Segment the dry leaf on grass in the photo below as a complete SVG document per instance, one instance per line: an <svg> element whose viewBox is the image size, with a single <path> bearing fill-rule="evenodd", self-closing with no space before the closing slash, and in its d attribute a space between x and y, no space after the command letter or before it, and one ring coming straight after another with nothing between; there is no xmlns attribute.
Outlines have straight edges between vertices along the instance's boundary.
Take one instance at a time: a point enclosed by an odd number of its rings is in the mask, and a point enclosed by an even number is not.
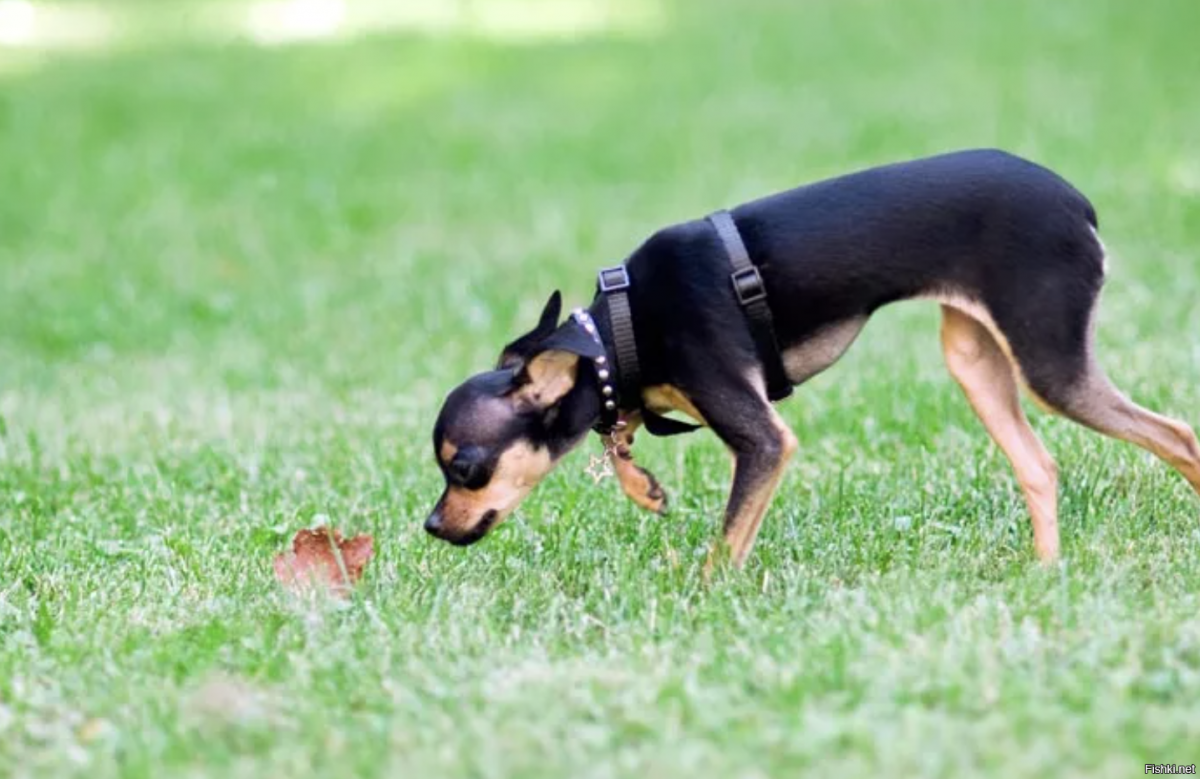
<svg viewBox="0 0 1200 779"><path fill-rule="evenodd" d="M90 718L81 725L77 732L77 736L81 742L87 744L102 738L112 732L112 726L107 720L100 718Z"/></svg>
<svg viewBox="0 0 1200 779"><path fill-rule="evenodd" d="M373 538L368 535L358 535L346 541L338 531L321 526L314 529L301 529L294 537L291 551L275 556L274 563L276 577L286 588L296 591L324 588L344 597L361 577L365 567L373 555Z"/></svg>

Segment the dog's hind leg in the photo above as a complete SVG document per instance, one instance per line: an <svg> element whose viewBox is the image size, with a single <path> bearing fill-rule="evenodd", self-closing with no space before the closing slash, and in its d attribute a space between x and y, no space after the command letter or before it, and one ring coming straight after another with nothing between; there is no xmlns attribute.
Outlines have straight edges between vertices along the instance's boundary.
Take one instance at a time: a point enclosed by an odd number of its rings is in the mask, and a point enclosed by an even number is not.
<svg viewBox="0 0 1200 779"><path fill-rule="evenodd" d="M1098 270L1102 261L1093 258L1091 275L1069 287L1064 281L1042 286L1051 289L1069 289L1072 294L1041 295L1031 292L1010 310L998 311L995 324L1007 341L1029 390L1046 407L1092 429L1118 439L1133 443L1151 452L1179 471L1200 495L1200 445L1192 428L1183 422L1163 416L1138 406L1114 387L1096 361L1094 353L1094 329L1097 299L1102 278ZM1035 328L1024 323L1037 323Z"/></svg>
<svg viewBox="0 0 1200 779"><path fill-rule="evenodd" d="M1089 360L1087 371L1081 379L1065 390L1059 389L1054 400L1043 398L1043 402L1070 419L1109 436L1135 444L1154 454L1177 470L1200 495L1200 444L1193 429L1184 422L1155 413L1136 404L1114 387L1097 363Z"/></svg>
<svg viewBox="0 0 1200 779"><path fill-rule="evenodd" d="M1018 385L1013 367L1003 350L984 324L955 308L943 305L942 345L948 367L988 432L1007 457L1024 494L1031 517L1036 553L1041 560L1048 562L1056 559L1059 549L1059 536L1057 520L1057 470L1053 460L1030 426L1020 405Z"/></svg>
<svg viewBox="0 0 1200 779"><path fill-rule="evenodd" d="M624 416L625 426L611 434L612 438L603 442L609 459L623 491L634 503L643 508L656 513L665 513L667 508L667 496L657 480L651 473L634 462L632 451L635 430L641 425L641 416L637 412Z"/></svg>

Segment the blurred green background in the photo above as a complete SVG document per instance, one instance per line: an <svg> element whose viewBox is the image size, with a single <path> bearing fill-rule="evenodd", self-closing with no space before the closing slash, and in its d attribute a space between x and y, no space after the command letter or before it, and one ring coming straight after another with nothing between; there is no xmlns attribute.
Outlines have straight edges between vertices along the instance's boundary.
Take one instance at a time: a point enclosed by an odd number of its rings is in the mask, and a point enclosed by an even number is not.
<svg viewBox="0 0 1200 779"><path fill-rule="evenodd" d="M468 552L432 544L419 527L440 488L428 438L441 396L533 321L550 291L561 287L570 306L589 300L595 268L621 259L657 227L831 174L957 148L995 145L1053 167L1092 198L1113 260L1098 328L1102 363L1140 403L1200 423L1200 91L1200 5L1190 0L746 0L481 0L101 3L0 0L0 774L16 776L789 776L1140 775L1143 762L1193 763L1200 755L1200 507L1181 479L1139 453L1041 415L1034 421L1063 468L1064 565L1050 572L1033 567L1028 518L1008 471L941 367L934 306L914 304L882 311L847 358L783 407L802 443L747 572L702 585L698 564L719 523L729 466L710 435L638 444L674 500L671 518L647 517L624 503L611 483L593 487L574 454L493 538ZM297 603L276 591L269 561L299 527L323 522L375 536L378 556L348 606Z"/></svg>

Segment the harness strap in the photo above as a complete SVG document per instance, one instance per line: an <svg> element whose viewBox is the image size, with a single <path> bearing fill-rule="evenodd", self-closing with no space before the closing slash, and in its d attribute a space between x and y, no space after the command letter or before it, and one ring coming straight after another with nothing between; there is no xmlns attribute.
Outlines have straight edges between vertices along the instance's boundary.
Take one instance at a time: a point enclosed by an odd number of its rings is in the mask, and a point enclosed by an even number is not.
<svg viewBox="0 0 1200 779"><path fill-rule="evenodd" d="M787 377L782 358L775 335L771 311L768 304L766 288L759 270L752 262L732 215L725 209L709 215L707 219L713 226L721 240L733 269L730 278L736 297L746 316L759 359L764 369L768 399L774 402L788 397L793 393L792 383Z"/></svg>
<svg viewBox="0 0 1200 779"><path fill-rule="evenodd" d="M615 360L612 366L616 373L616 396L605 395L602 399L601 418L595 430L602 434L610 433L617 427L622 399L627 408L640 410L646 430L655 436L669 436L692 432L700 426L660 416L641 405L641 376L628 293L630 282L627 270L623 264L603 269L598 274L598 292L605 299Z"/></svg>
<svg viewBox="0 0 1200 779"><path fill-rule="evenodd" d="M645 407L641 411L643 425L648 432L657 437L666 437L693 432L702 426L674 419L656 413Z"/></svg>
<svg viewBox="0 0 1200 779"><path fill-rule="evenodd" d="M599 292L606 300L615 361L618 397L628 402L635 402L640 396L641 377L628 294L630 282L627 270L623 264L603 269L598 274ZM617 414L619 399L605 400L604 407L605 411Z"/></svg>
<svg viewBox="0 0 1200 779"><path fill-rule="evenodd" d="M616 374L616 393L603 396L601 417L596 430L605 435L616 428L622 403L628 408L640 410L647 431L661 437L694 431L698 426L661 416L641 405L641 374L628 295L630 280L625 265L617 265L600 270L598 274L598 292L605 300L615 359L611 365ZM743 309L765 375L768 400L775 401L789 397L793 391L792 383L788 380L775 334L765 286L760 271L751 260L730 211L722 210L707 216L720 238L733 269L730 280L739 304Z"/></svg>

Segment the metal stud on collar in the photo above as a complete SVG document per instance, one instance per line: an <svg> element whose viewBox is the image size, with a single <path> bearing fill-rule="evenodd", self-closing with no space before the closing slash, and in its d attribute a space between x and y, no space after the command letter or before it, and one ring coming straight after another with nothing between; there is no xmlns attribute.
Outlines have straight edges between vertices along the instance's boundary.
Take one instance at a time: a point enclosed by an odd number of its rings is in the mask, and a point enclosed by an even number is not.
<svg viewBox="0 0 1200 779"><path fill-rule="evenodd" d="M606 356L602 355L593 359L597 377L601 384L601 393L605 397L604 408L609 411L615 411L617 407L615 397L615 388L611 380L611 373L608 369ZM577 308L572 311L572 317L593 339L603 349L603 342L600 337L597 326L589 313L582 308Z"/></svg>

